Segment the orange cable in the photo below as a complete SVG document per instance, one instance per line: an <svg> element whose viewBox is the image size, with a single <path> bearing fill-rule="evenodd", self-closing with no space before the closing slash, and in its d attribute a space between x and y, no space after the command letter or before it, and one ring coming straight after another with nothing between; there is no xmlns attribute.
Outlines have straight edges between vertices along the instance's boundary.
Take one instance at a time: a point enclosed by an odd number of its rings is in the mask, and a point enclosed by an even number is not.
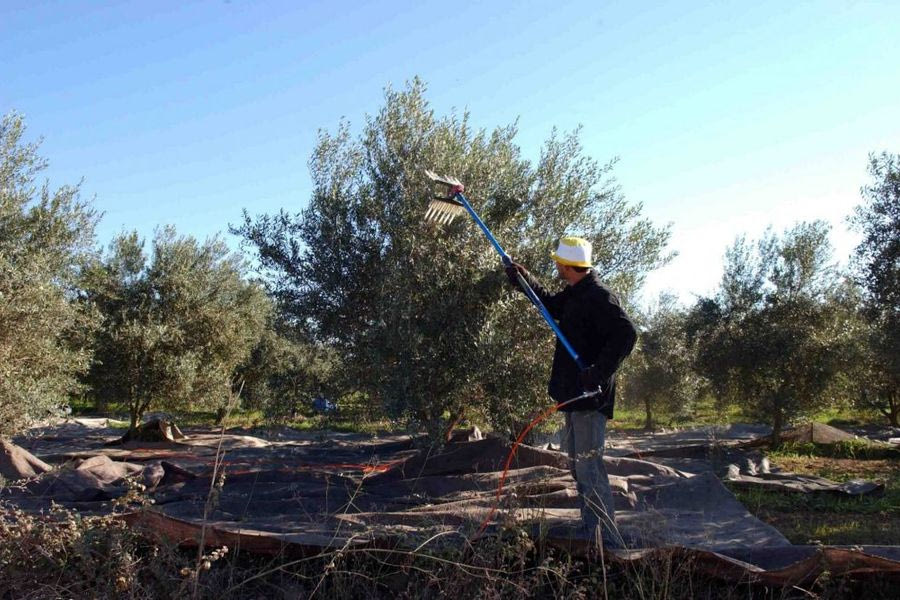
<svg viewBox="0 0 900 600"><path fill-rule="evenodd" d="M484 532L493 516L498 509L501 498L503 487L512 461L519 445L532 428L547 418L566 405L577 400L583 399L583 396L577 396L561 403L559 403L546 409L529 423L518 436L511 449L505 462L504 469L500 479L496 495L496 502L487 516L481 524L477 532L471 539L473 540L479 538Z"/></svg>

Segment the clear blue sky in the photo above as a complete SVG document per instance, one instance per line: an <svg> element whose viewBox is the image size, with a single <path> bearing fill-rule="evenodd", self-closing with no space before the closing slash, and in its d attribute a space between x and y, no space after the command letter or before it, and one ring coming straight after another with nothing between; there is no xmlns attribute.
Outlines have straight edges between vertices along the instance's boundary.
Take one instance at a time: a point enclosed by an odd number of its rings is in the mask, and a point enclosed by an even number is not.
<svg viewBox="0 0 900 600"><path fill-rule="evenodd" d="M900 150L900 2L823 1L819 2L587 2L247 2L48 2L5 0L0 6L0 111L17 110L26 116L31 137L43 136L51 186L84 180L83 190L105 214L97 234L104 245L119 231L134 229L149 237L157 225L174 224L180 232L204 238L238 221L242 207L254 213L302 209L310 194L307 164L318 128L334 129L343 116L358 126L382 104L382 89L419 75L429 84L429 98L438 112L468 107L476 124L487 127L519 121L521 148L533 159L554 125L566 130L582 125L587 152L602 161L619 155L616 175L628 200L644 203L645 214L658 223L673 223L672 247L681 256L648 281L647 296L668 288L688 302L695 293L708 293L720 279L723 250L741 232L757 238L769 223L779 230L799 220L822 218L832 222L837 259L844 259L856 241L842 221L858 202L869 151Z"/></svg>

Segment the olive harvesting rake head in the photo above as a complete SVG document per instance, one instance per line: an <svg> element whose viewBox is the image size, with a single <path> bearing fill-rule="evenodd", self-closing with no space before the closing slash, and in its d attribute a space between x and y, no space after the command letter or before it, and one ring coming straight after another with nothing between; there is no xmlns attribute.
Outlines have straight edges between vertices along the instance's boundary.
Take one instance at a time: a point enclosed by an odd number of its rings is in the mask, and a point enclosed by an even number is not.
<svg viewBox="0 0 900 600"><path fill-rule="evenodd" d="M424 219L443 225L451 223L456 217L466 212L466 207L457 197L464 189L463 184L456 178L438 175L430 170L425 170L426 175L439 187L444 194L437 194L432 197L426 211Z"/></svg>

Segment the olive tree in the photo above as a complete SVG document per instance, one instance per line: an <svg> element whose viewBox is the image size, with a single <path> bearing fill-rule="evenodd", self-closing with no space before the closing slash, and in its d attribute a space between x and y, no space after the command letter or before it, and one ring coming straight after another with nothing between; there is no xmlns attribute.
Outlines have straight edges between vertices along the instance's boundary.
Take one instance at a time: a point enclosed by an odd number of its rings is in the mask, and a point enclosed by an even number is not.
<svg viewBox="0 0 900 600"><path fill-rule="evenodd" d="M24 142L25 126L21 115L10 113L0 121L0 433L13 433L32 420L48 416L67 404L71 395L79 390L78 376L87 368L90 359L89 338L96 321L88 307L79 301L78 284L83 266L92 255L97 217L87 202L80 199L78 185L55 188L36 180L47 164L37 153L38 144Z"/></svg>
<svg viewBox="0 0 900 600"><path fill-rule="evenodd" d="M728 251L723 279L716 297L699 300L688 319L689 338L698 346L696 368L711 384L720 401L739 405L749 414L773 425L773 442L777 443L781 432L791 422L829 404L832 386L846 365L844 361L849 340L844 321L846 314L835 300L842 279L832 264L828 225L822 222L798 224L780 236L768 232L755 246L740 237Z"/></svg>
<svg viewBox="0 0 900 600"><path fill-rule="evenodd" d="M96 398L128 406L133 429L148 409L223 408L232 394L232 377L237 366L246 361L264 331L269 305L261 286L245 279L245 268L240 256L229 252L225 244L216 237L201 244L191 237L179 237L172 227L157 231L149 257L145 252L143 241L134 233L120 235L112 243L107 253L90 273L87 295L103 316L103 323L97 336L95 357L87 380Z"/></svg>
<svg viewBox="0 0 900 600"><path fill-rule="evenodd" d="M506 427L546 402L545 380L552 352L552 335L526 302L506 285L496 254L467 216L442 227L421 219L432 190L423 170L455 175L466 183L467 195L511 255L538 274L552 276L551 248L562 234L580 234L595 243L597 270L625 297L639 286L646 272L663 262L668 233L641 217L641 206L625 202L610 176L613 163L603 165L585 154L577 132L566 135L551 133L536 163L525 158L515 140L515 125L486 130L474 127L467 113L439 116L428 106L423 83L416 78L401 91L387 89L384 104L356 136L347 122L332 133L322 132L309 163L314 187L308 206L301 212L246 217L235 230L256 253L283 316L307 330L312 338L335 349L340 357L345 385L364 394L390 416L423 425L436 434L444 417L481 413L497 427Z"/></svg>
<svg viewBox="0 0 900 600"><path fill-rule="evenodd" d="M645 429L653 428L660 413L675 416L689 414L699 392L700 380L693 369L692 352L685 332L685 310L679 306L674 296L662 294L654 305L649 308L646 313L638 316L641 332L636 350L630 359L623 394L625 402L643 407L645 417Z"/></svg>
<svg viewBox="0 0 900 600"><path fill-rule="evenodd" d="M896 427L900 416L900 155L885 153L869 156L869 172L873 181L862 189L863 202L858 206L850 220L852 224L862 235L862 240L855 250L854 261L856 280L864 291L864 318L866 322L864 350L861 355L865 373L857 378L862 403L880 411Z"/></svg>
<svg viewBox="0 0 900 600"><path fill-rule="evenodd" d="M283 326L276 321L268 326L246 362L238 368L237 373L242 386L242 405L246 408L262 410L267 420L275 422L290 421L297 416L312 413L313 402L316 397L334 395L334 390L331 381L338 364L333 350L303 338L301 334Z"/></svg>

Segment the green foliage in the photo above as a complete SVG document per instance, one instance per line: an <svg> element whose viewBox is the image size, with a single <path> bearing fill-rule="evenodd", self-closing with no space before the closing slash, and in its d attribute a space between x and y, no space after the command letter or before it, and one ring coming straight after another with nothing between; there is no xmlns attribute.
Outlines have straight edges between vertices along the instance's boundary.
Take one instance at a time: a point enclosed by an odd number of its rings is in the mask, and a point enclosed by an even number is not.
<svg viewBox="0 0 900 600"><path fill-rule="evenodd" d="M884 154L870 156L869 172L874 182L862 188L863 203L858 206L850 220L864 238L855 251L854 262L857 279L864 291L864 318L867 325L861 336L859 348L859 361L860 403L878 409L894 427L900 425L900 155Z"/></svg>
<svg viewBox="0 0 900 600"><path fill-rule="evenodd" d="M312 400L319 395L327 395L332 391L330 381L336 366L336 359L332 352L322 346L280 334L271 324L264 332L251 354L249 360L237 370L237 375L243 383L242 402L244 408L253 408L262 410L267 420L275 422L286 422L298 415L310 415Z"/></svg>
<svg viewBox="0 0 900 600"><path fill-rule="evenodd" d="M838 300L840 277L831 265L827 226L821 222L799 224L781 237L768 233L753 249L742 237L729 249L721 287L717 297L700 299L687 319L688 336L697 349L696 368L707 380L720 402L744 405L749 414L773 425L773 440L777 440L784 425L825 405L829 400L829 392L846 366L847 348L850 344L847 322L850 318Z"/></svg>
<svg viewBox="0 0 900 600"><path fill-rule="evenodd" d="M862 479L879 481L885 485L884 493L853 496L838 494L803 494L754 489L733 489L738 499L755 515L778 528L792 543L801 544L817 543L828 544L895 544L900 534L900 469L896 449L851 440L838 444L788 444L779 450L767 453L774 465L787 472L817 476L840 482Z"/></svg>
<svg viewBox="0 0 900 600"><path fill-rule="evenodd" d="M640 217L641 206L626 203L609 177L612 164L603 166L584 154L577 133L563 136L552 133L535 165L521 156L514 125L488 131L473 129L467 114L439 117L428 107L423 83L415 79L404 91L387 90L384 105L356 138L344 122L336 133L322 133L310 163L314 188L309 207L299 214L247 216L236 230L257 253L283 317L340 354L344 389L360 391L394 418L421 423L438 433L443 414L481 413L504 429L547 402L544 388L553 338L528 303L507 287L496 256L479 229L464 217L444 229L421 218L432 192L424 175L425 168L457 176L466 183L471 201L510 253L537 273L552 276L551 250L556 238L565 233L579 233L594 242L598 271L624 296L635 290L648 270L662 263L668 234Z"/></svg>
<svg viewBox="0 0 900 600"><path fill-rule="evenodd" d="M642 406L644 411L644 428L652 428L655 423L654 417L661 413L677 417L691 415L700 390L700 380L693 370L692 351L685 333L685 311L678 306L674 297L663 294L651 311L639 318L642 330L636 351L629 359L626 374L626 384L623 388L623 398L627 404Z"/></svg>
<svg viewBox="0 0 900 600"><path fill-rule="evenodd" d="M855 347L857 362L853 380L857 393L856 398L858 406L875 410L885 417L892 426L896 427L900 426L900 356L900 322L890 323L880 320L866 320L859 329Z"/></svg>
<svg viewBox="0 0 900 600"><path fill-rule="evenodd" d="M788 442L776 451L772 452L772 456L797 456L838 458L860 460L873 460L893 458L900 458L900 451L891 445L874 443L867 440L859 439L857 440L844 440L827 444L811 442Z"/></svg>
<svg viewBox="0 0 900 600"><path fill-rule="evenodd" d="M237 366L245 361L262 334L270 309L264 293L258 285L244 280L244 265L238 255L230 254L222 241L213 239L201 244L189 237L178 237L171 227L156 232L150 260L144 252L142 242L135 233L121 235L113 241L105 258L91 270L87 288L89 298L103 315L103 325L97 336L95 358L88 377L93 396L101 402L114 401L128 405L132 428L150 407L171 409L212 407L221 409L231 395L232 376Z"/></svg>
<svg viewBox="0 0 900 600"><path fill-rule="evenodd" d="M36 179L47 163L37 155L37 143L24 143L25 126L21 116L11 113L0 120L0 433L15 433L31 420L46 417L66 405L69 395L79 389L77 378L87 367L90 357L86 344L96 320L89 310L77 300L77 287L82 267L91 255L96 214L79 196L79 186L66 186L52 191L47 183L37 186Z"/></svg>
<svg viewBox="0 0 900 600"><path fill-rule="evenodd" d="M900 311L900 155L885 153L869 156L869 173L873 180L872 184L862 187L863 203L856 207L851 223L862 233L863 239L855 252L857 273L868 294L873 309Z"/></svg>
<svg viewBox="0 0 900 600"><path fill-rule="evenodd" d="M860 288L847 282L836 299L845 316L844 327L848 341L845 351L845 367L839 377L840 392L859 410L875 415L882 414L892 425L897 426L900 415L900 397L897 393L897 378L893 371L896 367L897 359L895 355L900 349L892 347L900 341L887 325L887 321L871 310L864 298Z"/></svg>

